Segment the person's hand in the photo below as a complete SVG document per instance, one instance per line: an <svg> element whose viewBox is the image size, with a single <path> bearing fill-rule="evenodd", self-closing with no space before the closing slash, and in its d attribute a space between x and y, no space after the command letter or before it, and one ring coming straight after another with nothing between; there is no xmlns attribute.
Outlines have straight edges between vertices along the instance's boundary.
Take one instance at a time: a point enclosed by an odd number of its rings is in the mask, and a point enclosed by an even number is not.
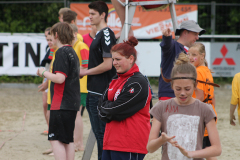
<svg viewBox="0 0 240 160"><path fill-rule="evenodd" d="M234 126L237 124L233 121L236 120L235 115L231 115L230 118L230 124Z"/></svg>
<svg viewBox="0 0 240 160"><path fill-rule="evenodd" d="M43 77L42 74L44 70L45 72L45 69L43 68L39 68L37 72L37 75L41 77Z"/></svg>
<svg viewBox="0 0 240 160"><path fill-rule="evenodd" d="M38 92L42 92L46 90L48 87L48 81L45 82L38 86L39 89Z"/></svg>
<svg viewBox="0 0 240 160"><path fill-rule="evenodd" d="M183 155L189 158L192 158L191 152L186 150L176 142L176 143L172 145L176 147L177 147Z"/></svg>
<svg viewBox="0 0 240 160"><path fill-rule="evenodd" d="M166 28L168 29L163 30L162 34L163 32L163 36L167 36L165 37L171 36L172 32L171 32L170 28Z"/></svg>
<svg viewBox="0 0 240 160"><path fill-rule="evenodd" d="M41 77L41 75L39 73L39 68L36 73L37 75Z"/></svg>
<svg viewBox="0 0 240 160"><path fill-rule="evenodd" d="M87 75L87 69L80 68L80 72L79 77L81 78L86 75Z"/></svg>
<svg viewBox="0 0 240 160"><path fill-rule="evenodd" d="M169 143L174 144L177 142L172 139L176 137L174 136L170 137L164 132L161 133L162 138L165 142L169 142Z"/></svg>

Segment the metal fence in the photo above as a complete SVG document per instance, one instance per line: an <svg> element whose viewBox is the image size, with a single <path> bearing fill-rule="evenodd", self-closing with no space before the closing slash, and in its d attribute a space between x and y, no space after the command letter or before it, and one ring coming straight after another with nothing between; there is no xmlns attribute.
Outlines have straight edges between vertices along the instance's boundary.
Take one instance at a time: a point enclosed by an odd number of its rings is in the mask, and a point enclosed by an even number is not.
<svg viewBox="0 0 240 160"><path fill-rule="evenodd" d="M58 10L63 7L68 7L71 1L67 0L47 0L49 1L42 0L31 0L28 1L0 1L0 27L3 28L9 32L17 28L17 32L33 32L38 33L42 32L47 27L52 25L58 21ZM240 4L236 3L221 3L212 2L208 3L176 3L179 4L198 4L198 22L202 28L206 29L206 34L201 37L201 41L226 41L233 42L240 41L240 8ZM34 15L34 19L28 15ZM11 5L11 10L9 9ZM18 19L18 21L15 20Z"/></svg>
<svg viewBox="0 0 240 160"><path fill-rule="evenodd" d="M211 41L226 41L233 42L240 41L240 4L234 3L217 3L213 1L214 2L208 3L187 3L190 4L197 4L198 6L198 22L202 28L206 29L206 34L200 37L204 37L200 40L206 41L209 41L211 37ZM183 3L178 3L181 4L185 4Z"/></svg>

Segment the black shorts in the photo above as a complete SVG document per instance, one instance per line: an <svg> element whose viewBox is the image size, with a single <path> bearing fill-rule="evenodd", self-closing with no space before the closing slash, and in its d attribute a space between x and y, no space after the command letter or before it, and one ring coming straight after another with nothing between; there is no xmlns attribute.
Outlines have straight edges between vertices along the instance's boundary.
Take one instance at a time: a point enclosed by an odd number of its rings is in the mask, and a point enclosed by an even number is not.
<svg viewBox="0 0 240 160"><path fill-rule="evenodd" d="M211 144L208 136L207 136L203 138L203 149L207 147L211 146Z"/></svg>
<svg viewBox="0 0 240 160"><path fill-rule="evenodd" d="M48 136L48 140L57 140L63 143L68 144L72 142L73 142L73 135L75 124L75 122L77 111L63 110L50 110L49 130Z"/></svg>

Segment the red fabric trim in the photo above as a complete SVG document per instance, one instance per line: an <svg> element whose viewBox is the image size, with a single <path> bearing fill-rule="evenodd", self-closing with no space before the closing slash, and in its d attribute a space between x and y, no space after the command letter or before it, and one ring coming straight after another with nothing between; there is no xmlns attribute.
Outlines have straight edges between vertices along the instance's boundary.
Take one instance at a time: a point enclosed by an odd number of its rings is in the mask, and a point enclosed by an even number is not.
<svg viewBox="0 0 240 160"><path fill-rule="evenodd" d="M71 45L64 45L62 46L66 46L73 47Z"/></svg>
<svg viewBox="0 0 240 160"><path fill-rule="evenodd" d="M81 56L83 62L83 60L88 60L89 58L89 51L86 49L83 49L81 50L80 51ZM82 64L82 67L88 68L88 64Z"/></svg>
<svg viewBox="0 0 240 160"><path fill-rule="evenodd" d="M167 100L173 98L171 97L159 97L159 100Z"/></svg>
<svg viewBox="0 0 240 160"><path fill-rule="evenodd" d="M55 71L54 73L60 73L64 75L66 77L68 76L63 72L59 71Z"/></svg>
<svg viewBox="0 0 240 160"><path fill-rule="evenodd" d="M53 58L54 49L50 49L50 53L48 57L48 58L52 60Z"/></svg>
<svg viewBox="0 0 240 160"><path fill-rule="evenodd" d="M65 81L61 84L59 84L55 83L54 86L54 90L51 106L51 110L60 110L60 108L62 100L64 90L65 86Z"/></svg>

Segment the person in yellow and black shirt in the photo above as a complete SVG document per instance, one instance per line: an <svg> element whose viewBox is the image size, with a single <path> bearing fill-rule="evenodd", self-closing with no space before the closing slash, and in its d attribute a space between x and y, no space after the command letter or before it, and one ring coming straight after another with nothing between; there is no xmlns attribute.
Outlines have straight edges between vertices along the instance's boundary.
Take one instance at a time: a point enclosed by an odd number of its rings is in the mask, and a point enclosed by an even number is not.
<svg viewBox="0 0 240 160"><path fill-rule="evenodd" d="M77 111L77 116L75 121L74 140L75 147L75 151L82 151L84 150L83 141L83 124L81 114L80 114L83 107L86 107L86 99L88 91L87 90L87 76L85 76L80 79L80 96L81 94L80 108L78 112ZM73 41L72 45L79 59L80 67L83 68L88 68L89 49L89 48L84 42L80 41L77 37L78 29L76 25L72 24L70 24L70 25L73 30L75 38Z"/></svg>
<svg viewBox="0 0 240 160"><path fill-rule="evenodd" d="M235 120L236 120L234 113L235 110L238 104L238 110L237 108L238 114L238 119L240 124L240 99L239 100L240 96L240 73L236 73L232 81L232 95L230 105L230 124L234 126L236 125L234 121Z"/></svg>
<svg viewBox="0 0 240 160"><path fill-rule="evenodd" d="M189 48L188 52L190 60L191 63L196 67L197 73L197 80L198 82L196 90L193 93L192 97L200 100L205 103L211 104L216 115L217 117L217 114L215 108L215 100L213 82L213 78L210 70L207 65L207 61L205 59L206 54L205 47L202 43L195 43ZM205 148L211 146L211 144L208 137L208 133L206 127L205 130L203 142L203 148ZM211 160L218 159L215 157L210 157L212 158L207 158L207 160Z"/></svg>

